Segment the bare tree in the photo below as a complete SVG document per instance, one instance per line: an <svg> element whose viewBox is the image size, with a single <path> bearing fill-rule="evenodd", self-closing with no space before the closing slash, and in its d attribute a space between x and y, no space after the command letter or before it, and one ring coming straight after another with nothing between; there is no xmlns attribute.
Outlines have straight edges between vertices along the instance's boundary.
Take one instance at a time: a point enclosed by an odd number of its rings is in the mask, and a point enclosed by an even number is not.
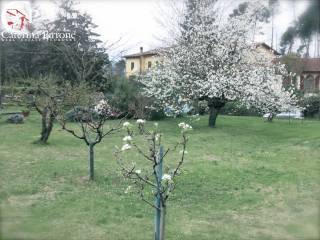
<svg viewBox="0 0 320 240"><path fill-rule="evenodd" d="M53 128L54 122L57 117L61 102L62 98L63 98L61 90L61 86L58 85L56 79L52 75L48 75L48 76L40 78L36 80L33 79L32 83L31 88L27 90L26 95L27 104L30 108L34 108L41 116L41 129L40 138L34 143L46 144L48 140Z"/></svg>
<svg viewBox="0 0 320 240"><path fill-rule="evenodd" d="M100 143L102 139L115 133L121 128L122 120L119 121L112 126L111 124L105 125L106 121L118 115L115 112L104 98L98 94L90 93L88 89L83 86L83 83L78 86L70 86L65 88L65 98L64 100L67 105L71 106L71 111L64 113L62 110L59 118L62 128L73 136L84 141L88 148L89 154L89 179L94 181L94 148L96 144ZM74 121L77 125L68 123L70 121Z"/></svg>
<svg viewBox="0 0 320 240"><path fill-rule="evenodd" d="M77 51L75 51L73 46L69 44L64 42L60 42L59 45L52 43L51 45L56 51L62 55L68 64L68 67L70 67L76 78L72 82L80 83L86 80L90 79L91 82L97 81L100 76L102 75L101 71L96 71L95 67L98 62L101 61L95 49L85 49L78 45ZM107 68L103 69L105 75L111 74L110 69Z"/></svg>

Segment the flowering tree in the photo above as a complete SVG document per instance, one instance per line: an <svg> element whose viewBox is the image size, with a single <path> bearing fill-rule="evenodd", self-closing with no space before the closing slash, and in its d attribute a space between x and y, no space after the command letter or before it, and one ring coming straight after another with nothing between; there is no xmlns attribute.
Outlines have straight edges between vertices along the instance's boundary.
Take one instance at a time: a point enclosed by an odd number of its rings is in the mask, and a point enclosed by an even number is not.
<svg viewBox="0 0 320 240"><path fill-rule="evenodd" d="M282 86L282 79L288 74L284 66L257 51L252 41L253 32L256 22L256 16L263 7L258 1L251 1L246 10L243 14L231 17L222 15L226 12L218 8L217 1L202 0L198 1L189 0L179 24L178 32L172 41L171 46L159 52L165 60L140 80L144 85L144 93L148 96L156 98L156 107L164 107L171 110L174 114L178 114L185 105L191 105L194 100L206 100L209 108L209 126L214 127L216 123L216 119L221 108L229 101L238 101L247 107L254 106L264 112L274 109L279 109L295 103L292 90L286 91Z"/></svg>
<svg viewBox="0 0 320 240"><path fill-rule="evenodd" d="M123 138L124 144L121 149L117 149L115 153L118 162L124 176L135 184L138 194L144 202L156 209L155 234L155 240L163 240L164 238L165 227L166 203L170 195L175 188L175 179L180 172L183 163L187 152L186 149L188 138L186 134L188 130L192 129L191 125L184 123L180 123L179 126L181 129L181 140L177 142L177 144L171 148L164 150L162 144L162 135L159 131L157 122L155 124L155 128L150 131L145 128L145 120L139 119L137 121L137 134L134 130L135 126L126 121L123 125L127 135ZM172 169L168 168L164 174L163 171L163 160L171 152L176 151L174 150L180 149L179 154L178 161ZM148 165L144 164L145 168L143 169L138 166L138 163L132 162L131 158L132 154L130 151L136 151L141 158L147 161ZM141 143L138 137L139 135L143 137L145 143ZM126 192L130 190L132 186L129 186ZM156 201L151 197L155 197Z"/></svg>
<svg viewBox="0 0 320 240"><path fill-rule="evenodd" d="M122 126L122 119L117 124L113 126L105 124L107 120L114 116L114 111L105 99L100 99L99 101L90 95L85 95L86 90L85 90L81 86L77 87L71 87L65 89L66 95L65 101L72 106L73 120L78 123L77 128L73 125L68 124L68 120L65 113L61 113L59 119L63 129L77 138L83 140L89 149L89 179L94 181L94 149L95 145L101 142L103 138L112 134L118 131Z"/></svg>

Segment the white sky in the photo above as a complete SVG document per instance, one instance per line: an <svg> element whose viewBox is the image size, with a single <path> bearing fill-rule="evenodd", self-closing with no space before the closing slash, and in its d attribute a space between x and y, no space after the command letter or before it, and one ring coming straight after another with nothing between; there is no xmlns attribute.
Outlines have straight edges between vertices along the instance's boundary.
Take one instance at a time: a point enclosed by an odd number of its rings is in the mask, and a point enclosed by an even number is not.
<svg viewBox="0 0 320 240"><path fill-rule="evenodd" d="M79 4L77 8L88 13L92 16L94 23L98 25L96 32L101 35L101 40L110 44L121 38L122 40L111 52L111 56L117 56L120 52L125 51L128 53L138 52L140 46L143 46L145 51L159 46L161 43L158 38L163 36L166 32L159 23L159 19L166 17L170 17L169 11L170 0L78 0ZM281 35L292 21L302 13L308 4L308 0L279 0L280 4L279 11L274 20L275 30L274 34L277 39L278 46ZM54 4L48 0L35 0L39 6L43 17L49 18L53 18L56 10ZM264 41L270 45L271 39L271 25L264 27L265 35L257 37L257 41ZM241 0L224 0L224 3L229 6L229 10L235 9ZM10 0L3 0L8 2Z"/></svg>

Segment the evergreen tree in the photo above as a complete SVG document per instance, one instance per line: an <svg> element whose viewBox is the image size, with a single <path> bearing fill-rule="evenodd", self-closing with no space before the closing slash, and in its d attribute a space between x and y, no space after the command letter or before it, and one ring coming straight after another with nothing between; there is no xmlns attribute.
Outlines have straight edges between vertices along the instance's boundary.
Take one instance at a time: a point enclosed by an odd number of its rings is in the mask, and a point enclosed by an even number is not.
<svg viewBox="0 0 320 240"><path fill-rule="evenodd" d="M313 37L320 33L320 2L317 0L310 0L309 4L307 8L298 18L296 22L291 26L289 26L287 30L283 33L280 44L283 52L291 52L292 47L296 40L300 39L300 45L298 49L298 53L304 53L305 56L310 56L310 47ZM319 39L314 40L318 43Z"/></svg>
<svg viewBox="0 0 320 240"><path fill-rule="evenodd" d="M71 41L47 41L43 39L40 41L20 41L4 42L0 41L1 61L1 83L8 83L18 78L36 78L40 75L46 75L53 74L62 80L67 80L74 84L83 81L87 81L90 85L98 90L104 91L108 88L111 77L111 64L106 49L102 46L102 42L98 39L99 35L93 31L97 26L92 21L91 16L76 9L76 6L73 0L61 0L58 4L58 11L56 19L52 21L41 19L42 25L40 22L40 17L35 15L38 11L34 11L32 27L29 32L37 33L47 31L50 33L72 33L76 37ZM37 9L34 5L32 9Z"/></svg>

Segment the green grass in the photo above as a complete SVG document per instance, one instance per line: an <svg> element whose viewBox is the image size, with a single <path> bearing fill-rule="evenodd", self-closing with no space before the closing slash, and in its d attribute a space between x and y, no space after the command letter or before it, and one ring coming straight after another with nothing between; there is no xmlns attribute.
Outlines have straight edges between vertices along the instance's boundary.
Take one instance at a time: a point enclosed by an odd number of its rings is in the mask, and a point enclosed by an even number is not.
<svg viewBox="0 0 320 240"><path fill-rule="evenodd" d="M187 159L183 167L183 173L177 181L177 189L169 201L166 228L166 238L174 240L213 239L240 240L257 239L266 240L319 239L320 161L320 122L315 121L295 122L290 124L284 120L277 120L271 124L254 117L219 116L217 129L207 128L207 116L203 116L200 121L193 124L194 129L190 134ZM33 240L84 240L153 239L153 224L154 210L142 202L134 193L124 194L127 184L117 170L117 165L112 155L114 145L121 145L121 136L117 135L110 139L106 138L96 149L96 182L86 182L87 170L87 150L84 143L62 131L56 126L47 146L40 146L31 143L39 136L40 124L38 115L33 112L24 125L7 125L3 116L0 120L1 218L1 239L8 240L18 239ZM158 122L165 137L165 142L172 144L179 135L177 123L185 119L173 119ZM175 159L169 158L166 163L171 165ZM133 161L138 155L132 154Z"/></svg>

